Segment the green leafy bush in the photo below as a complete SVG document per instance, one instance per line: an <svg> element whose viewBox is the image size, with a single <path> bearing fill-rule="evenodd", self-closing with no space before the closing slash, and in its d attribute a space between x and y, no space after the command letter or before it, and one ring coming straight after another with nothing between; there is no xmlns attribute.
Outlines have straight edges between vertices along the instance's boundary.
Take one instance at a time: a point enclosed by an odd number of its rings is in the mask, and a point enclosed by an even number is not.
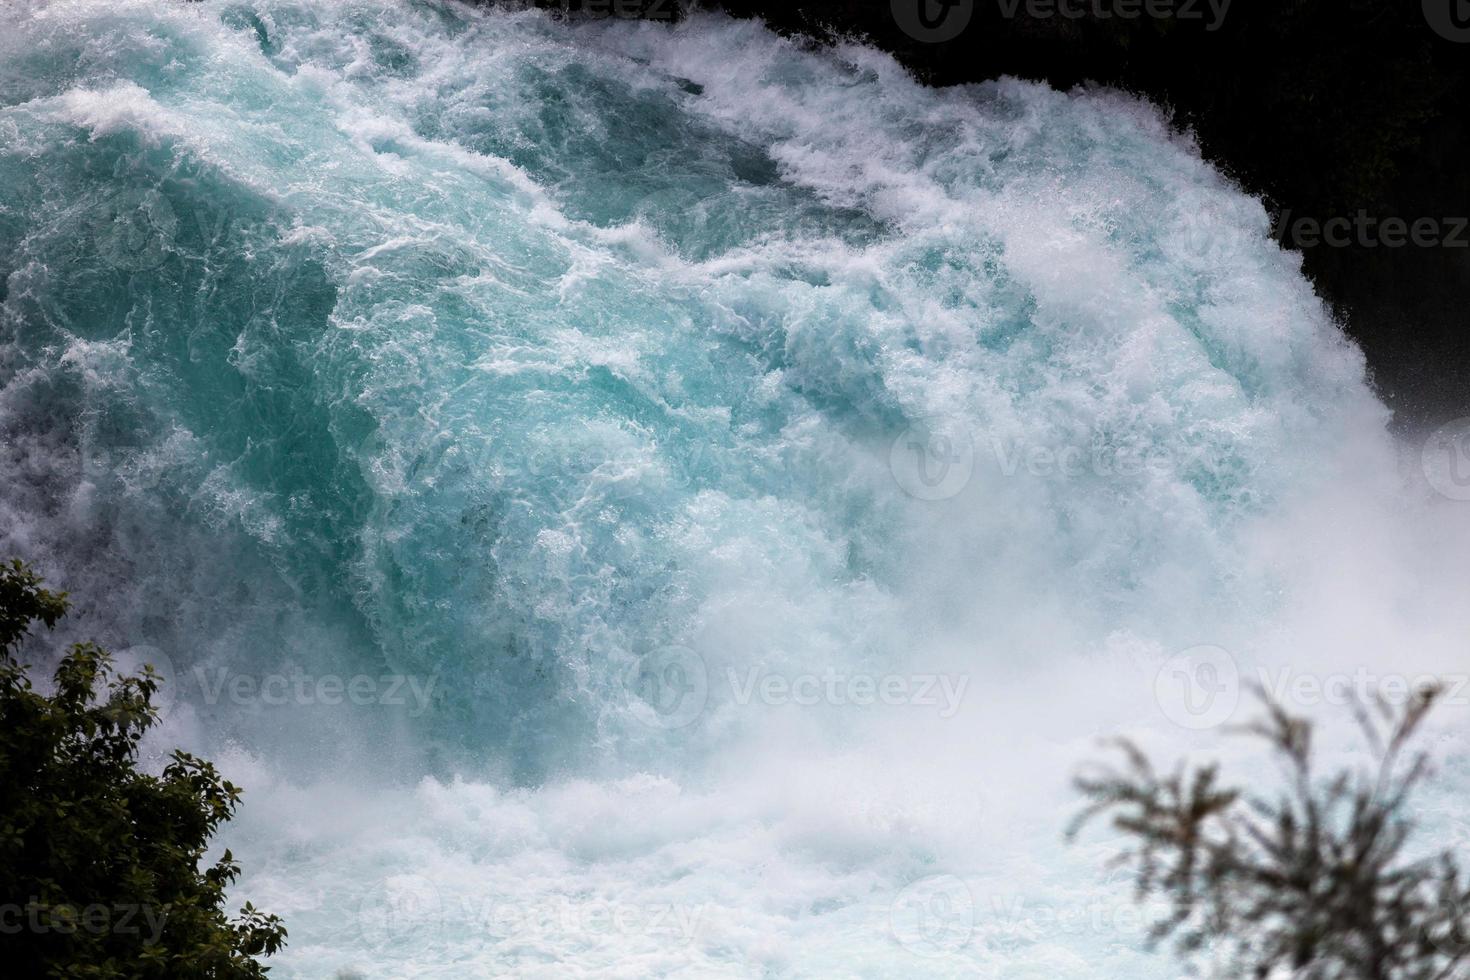
<svg viewBox="0 0 1470 980"><path fill-rule="evenodd" d="M40 578L18 560L0 565L0 972L15 977L259 978L267 971L257 960L282 948L287 934L280 920L247 904L232 922L222 910L226 889L240 874L229 850L214 865L200 869L211 835L234 813L242 791L221 778L211 763L177 751L159 777L137 770L138 742L158 717L150 700L163 680L148 665L141 676L120 676L107 652L88 642L71 646L55 671L53 694L37 693L16 653L34 621L52 628L69 607L65 594L46 591Z"/></svg>
<svg viewBox="0 0 1470 980"><path fill-rule="evenodd" d="M1382 703L1358 710L1358 717L1377 764L1320 778L1313 767L1312 724L1267 699L1267 715L1243 731L1265 739L1286 770L1286 786L1274 797L1222 786L1217 764L1161 774L1134 743L1118 739L1124 763L1078 779L1077 788L1090 801L1069 830L1070 837L1095 816L1110 814L1112 827L1133 844L1115 862L1136 872L1136 898L1160 898L1170 911L1152 926L1151 942L1172 938L1177 952L1188 961L1203 953L1230 964L1228 976L1301 980L1445 980L1467 977L1470 889L1452 852L1411 860L1405 852L1415 826L1407 803L1428 772L1426 755L1406 750L1440 692L1428 688L1399 710Z"/></svg>

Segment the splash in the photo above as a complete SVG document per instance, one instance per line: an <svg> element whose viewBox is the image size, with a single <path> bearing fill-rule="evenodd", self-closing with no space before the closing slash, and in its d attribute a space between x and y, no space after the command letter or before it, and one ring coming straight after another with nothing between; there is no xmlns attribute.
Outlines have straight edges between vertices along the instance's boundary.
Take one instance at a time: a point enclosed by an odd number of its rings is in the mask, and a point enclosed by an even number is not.
<svg viewBox="0 0 1470 980"><path fill-rule="evenodd" d="M282 975L699 974L1163 976L1122 893L1056 845L1069 770L1094 734L1146 722L1157 739L1190 734L1153 700L1161 662L1208 642L1230 668L1451 670L1464 625L1447 572L1465 517L1406 484L1362 362L1271 234L1265 210L1214 172L1150 107L1109 92L1062 93L1016 81L930 91L870 48L811 52L752 23L700 15L681 25L582 24L434 1L18 4L0 15L0 453L0 548L30 556L89 605L87 632L137 660L164 661L178 681L161 739L213 750L251 794L240 838L253 899L292 925Z"/></svg>

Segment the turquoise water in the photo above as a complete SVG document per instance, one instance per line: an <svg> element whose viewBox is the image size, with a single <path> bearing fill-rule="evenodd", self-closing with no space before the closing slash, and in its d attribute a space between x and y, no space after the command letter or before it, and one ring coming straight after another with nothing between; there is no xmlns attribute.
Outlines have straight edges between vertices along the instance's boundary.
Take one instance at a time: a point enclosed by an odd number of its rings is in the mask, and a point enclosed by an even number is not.
<svg viewBox="0 0 1470 980"><path fill-rule="evenodd" d="M249 898L289 919L280 976L649 975L1170 976L1114 914L1128 901L1058 840L1070 767L1095 734L1148 720L1165 746L1187 738L1151 702L1157 664L1197 643L1221 644L1246 664L1401 662L1403 637L1433 670L1457 655L1447 564L1465 525L1406 484L1361 359L1270 235L1266 212L1213 171L1151 108L1109 92L1065 94L1014 81L933 92L869 48L807 52L754 24L701 15L682 25L588 24L432 2L23 2L0 12L0 550L26 555L88 602L84 629L133 658L165 662L177 679L161 739L212 750L250 793L238 834ZM933 878L970 901L964 942L909 934L903 889ZM371 677L371 698L220 696L222 677ZM834 677L843 695L750 694L766 678ZM855 704L854 676L907 684L890 702ZM1072 929L1035 909L1110 909Z"/></svg>

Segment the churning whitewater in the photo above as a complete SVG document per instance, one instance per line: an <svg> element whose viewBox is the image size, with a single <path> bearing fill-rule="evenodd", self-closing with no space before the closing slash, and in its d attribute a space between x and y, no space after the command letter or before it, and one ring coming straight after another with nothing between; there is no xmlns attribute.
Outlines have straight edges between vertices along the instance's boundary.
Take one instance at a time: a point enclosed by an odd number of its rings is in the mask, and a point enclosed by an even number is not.
<svg viewBox="0 0 1470 980"><path fill-rule="evenodd" d="M1097 874L1106 839L1063 847L1070 775L1100 735L1127 729L1157 747L1205 740L1156 697L1160 668L1182 650L1219 650L1244 675L1278 678L1282 663L1403 671L1452 670L1465 622L1462 522L1407 479L1362 362L1269 231L1269 218L1145 105L1108 91L1065 94L1018 81L931 91L869 47L814 51L752 23L703 14L680 24L590 23L427 0L17 1L0 17L0 554L19 554L92 604L71 627L168 676L164 724L151 746L207 750L247 795L229 842L247 867L241 891L289 923L281 977L848 976L1169 977L1172 964L1149 954L1128 886Z"/></svg>

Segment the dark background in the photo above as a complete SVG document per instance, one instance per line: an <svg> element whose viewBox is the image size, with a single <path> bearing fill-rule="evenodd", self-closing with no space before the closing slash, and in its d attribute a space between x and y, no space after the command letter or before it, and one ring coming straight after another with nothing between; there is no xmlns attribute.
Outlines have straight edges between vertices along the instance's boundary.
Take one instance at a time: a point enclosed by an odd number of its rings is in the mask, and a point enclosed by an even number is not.
<svg viewBox="0 0 1470 980"><path fill-rule="evenodd" d="M1205 156L1276 211L1324 223L1332 218L1435 219L1442 237L1470 218L1470 125L1470 43L1451 40L1429 22L1455 13L1470 26L1470 0L1234 0L1217 26L1206 0L1198 0L1199 17L1098 18L1092 3L1111 9L1112 0L1085 0L1084 17L1036 16L1024 1L1009 18L1010 0L970 0L970 20L954 39L936 43L918 40L900 26L893 5L928 3L931 18L941 13L937 0L722 0L703 3L738 16L762 16L773 28L818 39L859 36L891 52L928 83L946 85L1012 75L1068 88L1091 80L1143 95L1165 108L1179 127L1195 132ZM1303 251L1306 271L1369 357L1375 384L1402 427L1411 429L1470 413L1470 226L1453 245L1384 244L1376 233L1341 248L1288 235L1283 244ZM589 15L671 14L691 0L536 0L538 5Z"/></svg>

